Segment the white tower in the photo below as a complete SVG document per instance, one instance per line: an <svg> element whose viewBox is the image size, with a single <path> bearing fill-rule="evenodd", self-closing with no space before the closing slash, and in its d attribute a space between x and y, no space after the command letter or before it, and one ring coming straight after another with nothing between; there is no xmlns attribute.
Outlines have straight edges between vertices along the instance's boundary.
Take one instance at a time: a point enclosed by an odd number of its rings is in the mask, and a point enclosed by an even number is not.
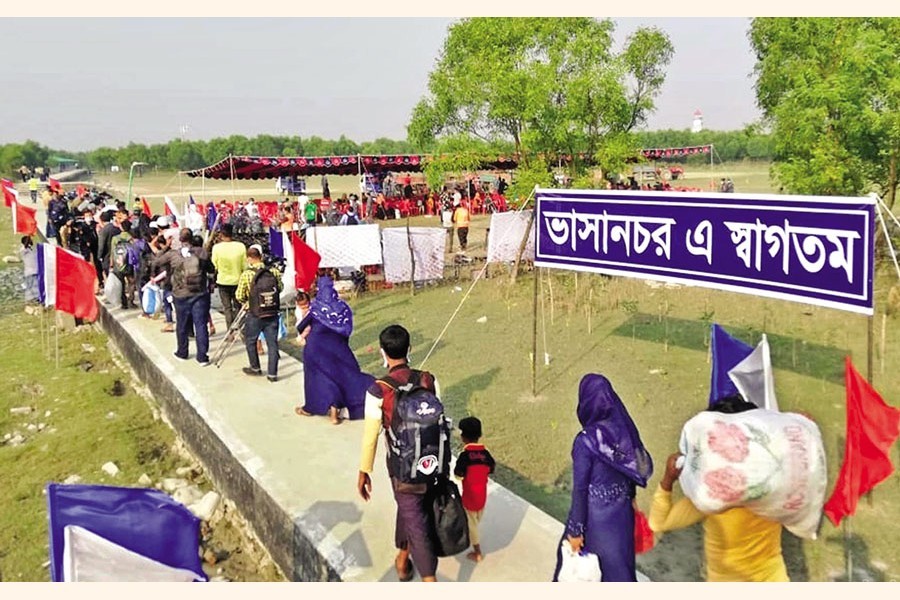
<svg viewBox="0 0 900 600"><path fill-rule="evenodd" d="M702 112L698 109L693 112L693 121L691 130L693 134L694 133L701 132L703 129L703 119Z"/></svg>

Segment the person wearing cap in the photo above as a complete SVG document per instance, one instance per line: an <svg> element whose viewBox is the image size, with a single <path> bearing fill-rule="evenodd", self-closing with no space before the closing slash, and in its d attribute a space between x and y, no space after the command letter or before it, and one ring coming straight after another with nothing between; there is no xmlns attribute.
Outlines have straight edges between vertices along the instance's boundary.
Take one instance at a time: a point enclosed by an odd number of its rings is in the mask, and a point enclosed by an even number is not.
<svg viewBox="0 0 900 600"><path fill-rule="evenodd" d="M475 562L480 562L483 558L478 527L481 520L486 502L488 477L495 469L495 460L487 449L479 441L482 436L482 425L479 419L470 416L462 419L459 423L460 434L464 447L455 464L454 475L462 481L462 503L467 515L470 542L474 549L466 557Z"/></svg>

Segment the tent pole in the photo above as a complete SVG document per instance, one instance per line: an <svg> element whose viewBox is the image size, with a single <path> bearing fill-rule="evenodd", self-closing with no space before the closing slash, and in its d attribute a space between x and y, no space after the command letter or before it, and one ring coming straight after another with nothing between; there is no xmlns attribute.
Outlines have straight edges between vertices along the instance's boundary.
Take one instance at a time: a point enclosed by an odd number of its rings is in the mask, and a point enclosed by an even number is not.
<svg viewBox="0 0 900 600"><path fill-rule="evenodd" d="M235 201L235 180L234 161L233 156L230 152L229 157L230 168L231 184L231 191L232 203L236 202Z"/></svg>

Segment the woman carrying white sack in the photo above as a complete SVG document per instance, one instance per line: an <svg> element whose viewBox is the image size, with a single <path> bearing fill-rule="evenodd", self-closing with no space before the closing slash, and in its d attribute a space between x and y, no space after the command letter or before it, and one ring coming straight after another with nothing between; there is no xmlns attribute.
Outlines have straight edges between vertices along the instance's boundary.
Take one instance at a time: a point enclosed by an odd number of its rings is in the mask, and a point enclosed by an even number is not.
<svg viewBox="0 0 900 600"><path fill-rule="evenodd" d="M649 517L650 527L656 534L688 527L703 521L705 561L707 569L707 581L754 582L758 581L785 582L789 580L781 546L782 524L756 515L745 507L735 507L716 514L707 514L701 511L686 497L673 504L671 497L673 485L678 479L682 470L681 452L668 456L665 473L655 493ZM708 411L732 414L759 409L756 405L744 400L739 394L720 399Z"/></svg>

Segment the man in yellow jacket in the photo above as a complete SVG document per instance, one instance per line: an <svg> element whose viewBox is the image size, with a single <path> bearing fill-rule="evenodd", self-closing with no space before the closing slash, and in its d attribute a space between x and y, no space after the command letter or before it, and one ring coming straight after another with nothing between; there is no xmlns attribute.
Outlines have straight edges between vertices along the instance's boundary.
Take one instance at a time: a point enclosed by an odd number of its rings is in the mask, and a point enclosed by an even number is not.
<svg viewBox="0 0 900 600"><path fill-rule="evenodd" d="M763 518L742 507L732 508L717 514L706 514L698 510L686 496L673 504L671 499L673 484L677 481L682 469L677 463L682 454L676 453L669 456L665 473L654 495L648 523L654 532L659 533L688 527L702 521L704 532L704 546L708 581L751 582L765 581L776 582L790 582L782 553L780 524ZM741 401L744 406L735 410L723 405L719 412L739 412L745 409L748 403ZM713 409L721 408L716 404Z"/></svg>

